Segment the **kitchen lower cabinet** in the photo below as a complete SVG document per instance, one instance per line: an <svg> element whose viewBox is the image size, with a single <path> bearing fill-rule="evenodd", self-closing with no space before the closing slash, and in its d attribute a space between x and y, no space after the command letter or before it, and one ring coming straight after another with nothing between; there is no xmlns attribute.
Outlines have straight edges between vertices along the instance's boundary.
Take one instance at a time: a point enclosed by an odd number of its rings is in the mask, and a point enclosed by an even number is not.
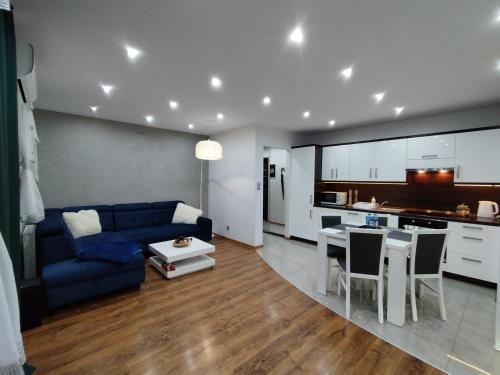
<svg viewBox="0 0 500 375"><path fill-rule="evenodd" d="M496 183L500 182L500 169L496 163L500 158L500 129L460 133L456 134L456 144L455 167L454 181L461 183Z"/></svg>
<svg viewBox="0 0 500 375"><path fill-rule="evenodd" d="M290 229L290 235L304 239L313 240L314 236L314 220L313 216L314 200L315 160L316 148L312 146L308 147L295 148L291 150L291 164L290 191L290 209L289 213L290 217L289 225Z"/></svg>
<svg viewBox="0 0 500 375"><path fill-rule="evenodd" d="M448 228L450 232L448 241L447 258L445 270L448 272L490 282L497 283L498 275L498 260L500 249L500 227L453 222L448 222Z"/></svg>

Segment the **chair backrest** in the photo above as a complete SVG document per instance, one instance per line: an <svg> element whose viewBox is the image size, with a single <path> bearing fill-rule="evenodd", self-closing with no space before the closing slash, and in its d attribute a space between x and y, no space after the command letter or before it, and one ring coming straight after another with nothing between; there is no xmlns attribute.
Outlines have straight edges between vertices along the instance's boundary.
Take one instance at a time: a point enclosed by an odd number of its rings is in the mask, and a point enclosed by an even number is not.
<svg viewBox="0 0 500 375"><path fill-rule="evenodd" d="M381 226L388 226L388 218L386 217L378 217L378 225Z"/></svg>
<svg viewBox="0 0 500 375"><path fill-rule="evenodd" d="M417 230L413 232L410 266L410 274L425 275L436 275L441 274L443 266L444 254L446 249L449 231L448 229L429 229L427 230Z"/></svg>
<svg viewBox="0 0 500 375"><path fill-rule="evenodd" d="M325 215L321 217L322 223L322 228L327 228L335 226L341 224L341 216L333 216Z"/></svg>
<svg viewBox="0 0 500 375"><path fill-rule="evenodd" d="M362 229L346 228L346 250L347 260L346 264L348 273L360 274L377 276L383 274L385 250L387 235L387 230Z"/></svg>

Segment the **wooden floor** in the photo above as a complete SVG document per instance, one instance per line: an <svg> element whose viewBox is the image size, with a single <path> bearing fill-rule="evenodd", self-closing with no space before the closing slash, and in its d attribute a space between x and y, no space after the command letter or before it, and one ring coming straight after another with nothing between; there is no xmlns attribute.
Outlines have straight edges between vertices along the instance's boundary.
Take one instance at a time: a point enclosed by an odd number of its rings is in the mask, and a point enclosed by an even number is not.
<svg viewBox="0 0 500 375"><path fill-rule="evenodd" d="M38 368L35 374L221 374L232 373L255 374L437 374L441 372L376 337L332 312L302 293L274 272L254 251L224 239L216 239L216 268L167 281L148 265L145 282L140 291L130 290L60 310L48 317L43 325L24 334L25 346L29 362Z"/></svg>

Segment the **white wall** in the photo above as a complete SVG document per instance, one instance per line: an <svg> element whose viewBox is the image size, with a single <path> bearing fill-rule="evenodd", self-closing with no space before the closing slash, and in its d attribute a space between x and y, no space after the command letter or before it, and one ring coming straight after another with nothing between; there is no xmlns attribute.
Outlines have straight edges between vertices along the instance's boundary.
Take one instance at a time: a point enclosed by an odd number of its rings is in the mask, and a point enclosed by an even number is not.
<svg viewBox="0 0 500 375"><path fill-rule="evenodd" d="M213 232L252 246L256 246L255 233L256 178L255 174L256 154L256 136L254 127L245 127L218 134L210 138L221 143L223 147L223 159L209 162L209 216L213 221Z"/></svg>
<svg viewBox="0 0 500 375"><path fill-rule="evenodd" d="M285 200L282 193L281 176L281 169L284 168L285 184L285 195L287 192L286 178L287 166L287 151L285 150L273 148L268 148L265 150L269 150L269 165L275 164L275 177L271 178L269 175L268 200L268 221L285 225Z"/></svg>
<svg viewBox="0 0 500 375"><path fill-rule="evenodd" d="M401 137L439 132L451 131L500 125L500 105L492 105L431 115L367 125L355 127L349 127L341 128L324 132L308 133L303 133L296 145L303 144L319 144L323 145L337 143L344 143L394 137Z"/></svg>

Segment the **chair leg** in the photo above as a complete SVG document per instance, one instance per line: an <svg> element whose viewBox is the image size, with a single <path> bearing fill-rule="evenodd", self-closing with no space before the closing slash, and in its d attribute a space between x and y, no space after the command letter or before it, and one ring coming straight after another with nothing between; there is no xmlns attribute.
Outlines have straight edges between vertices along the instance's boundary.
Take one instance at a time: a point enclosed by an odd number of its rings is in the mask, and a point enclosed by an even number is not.
<svg viewBox="0 0 500 375"><path fill-rule="evenodd" d="M422 281L420 281L419 284L419 289L418 298L422 298L424 293L424 285Z"/></svg>
<svg viewBox="0 0 500 375"><path fill-rule="evenodd" d="M417 311L416 300L415 280L415 278L410 277L410 296L411 300L412 316L413 321L418 321Z"/></svg>
<svg viewBox="0 0 500 375"><path fill-rule="evenodd" d="M379 282L377 281L375 281L372 285L372 301L375 301L377 297L377 291Z"/></svg>
<svg viewBox="0 0 500 375"><path fill-rule="evenodd" d="M339 268L337 275L337 292L338 296L341 296L341 282L342 272Z"/></svg>
<svg viewBox="0 0 500 375"><path fill-rule="evenodd" d="M442 276L438 279L439 297L440 312L442 320L446 321L447 319L445 304L444 298L443 285L443 280Z"/></svg>
<svg viewBox="0 0 500 375"><path fill-rule="evenodd" d="M350 277L346 276L346 318L349 319L350 319L350 308L351 303L350 299L351 289L351 282Z"/></svg>
<svg viewBox="0 0 500 375"><path fill-rule="evenodd" d="M377 295L378 301L378 320L380 324L383 324L384 320L383 302L384 290L384 282L383 277L375 283L377 283L378 297Z"/></svg>

